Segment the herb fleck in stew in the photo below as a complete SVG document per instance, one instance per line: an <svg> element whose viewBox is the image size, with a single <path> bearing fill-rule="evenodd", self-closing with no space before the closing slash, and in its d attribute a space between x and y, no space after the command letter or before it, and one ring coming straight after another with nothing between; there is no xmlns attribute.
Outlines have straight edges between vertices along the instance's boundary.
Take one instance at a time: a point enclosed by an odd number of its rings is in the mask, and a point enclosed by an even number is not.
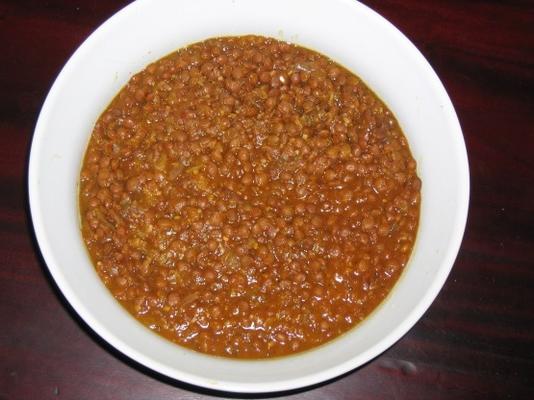
<svg viewBox="0 0 534 400"><path fill-rule="evenodd" d="M285 355L316 347L349 330L370 313L390 291L410 256L418 226L421 182L416 173L416 164L394 115L358 77L326 57L308 49L269 38L248 36L210 39L176 51L135 74L98 119L90 140L81 171L79 198L83 237L99 276L119 302L146 327L179 344L204 353L241 358L261 358Z"/></svg>

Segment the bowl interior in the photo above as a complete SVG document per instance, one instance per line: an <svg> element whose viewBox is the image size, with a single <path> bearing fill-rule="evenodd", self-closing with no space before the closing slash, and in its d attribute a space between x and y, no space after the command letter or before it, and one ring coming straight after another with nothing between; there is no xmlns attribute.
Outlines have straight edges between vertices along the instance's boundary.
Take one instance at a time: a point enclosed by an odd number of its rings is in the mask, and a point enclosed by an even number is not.
<svg viewBox="0 0 534 400"><path fill-rule="evenodd" d="M228 391L260 392L290 389L326 380L363 364L383 351L407 332L428 307L445 281L458 250L466 220L469 188L467 159L461 130L452 105L440 81L422 56L408 40L388 22L364 6L351 0L197 0L139 0L116 14L87 39L65 66L47 97L37 124L31 151L29 177L30 203L36 235L43 255L54 279L67 299L84 320L104 339L131 358L168 376L197 385ZM185 45L211 37L243 34L260 34L290 41L323 53L359 75L386 103L399 120L418 163L418 172L423 182L420 226L416 245L409 264L388 298L370 317L349 333L317 349L288 357L258 361L238 361L203 355L177 346L152 333L122 309L96 275L81 239L77 206L77 183L82 157L95 121L106 106L130 77L149 63Z"/></svg>

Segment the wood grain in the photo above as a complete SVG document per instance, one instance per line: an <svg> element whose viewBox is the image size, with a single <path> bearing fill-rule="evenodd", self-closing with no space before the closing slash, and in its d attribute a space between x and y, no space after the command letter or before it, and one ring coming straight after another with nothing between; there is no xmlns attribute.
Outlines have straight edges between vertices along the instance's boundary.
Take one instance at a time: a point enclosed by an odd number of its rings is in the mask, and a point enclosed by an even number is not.
<svg viewBox="0 0 534 400"><path fill-rule="evenodd" d="M366 0L366 4L391 21L413 41L435 69L450 94L462 124L470 160L472 184L471 206L464 242L451 275L436 301L415 327L393 347L363 367L333 381L283 396L296 399L534 399L534 90L534 4L530 1L470 1ZM124 1L0 0L0 317L0 399L202 399L231 394L214 393L169 380L144 369L110 348L93 334L63 300L48 275L34 239L27 207L26 173L29 147L38 112L54 79L71 53L97 26L128 2Z"/></svg>

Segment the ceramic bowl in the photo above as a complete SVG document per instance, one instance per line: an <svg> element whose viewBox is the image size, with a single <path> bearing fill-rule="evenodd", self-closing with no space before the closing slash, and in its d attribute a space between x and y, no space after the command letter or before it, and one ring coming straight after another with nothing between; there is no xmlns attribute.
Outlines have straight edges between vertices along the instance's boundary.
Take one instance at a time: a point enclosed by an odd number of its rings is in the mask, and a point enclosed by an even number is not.
<svg viewBox="0 0 534 400"><path fill-rule="evenodd" d="M298 388L324 381L354 369L374 358L402 337L419 319L435 298L448 276L460 246L467 217L469 190L469 175L466 151L460 126L452 104L440 80L422 55L404 35L385 19L362 4L352 0L139 0L124 8L99 27L78 49L66 64L53 85L43 106L35 129L29 164L29 199L35 233L43 256L54 280L67 300L86 323L107 342L132 359L164 375L198 386L226 391L245 392L271 392ZM245 34L259 34L292 42L323 53L359 75L385 102L394 113L404 131L418 165L418 173L423 182L420 224L417 240L411 259L391 293L372 315L346 334L313 350L281 358L247 361L210 356L188 350L161 338L139 323L118 304L97 276L82 241L77 204L77 189L82 157L95 122L114 96L132 75L150 63L183 46L212 37Z"/></svg>

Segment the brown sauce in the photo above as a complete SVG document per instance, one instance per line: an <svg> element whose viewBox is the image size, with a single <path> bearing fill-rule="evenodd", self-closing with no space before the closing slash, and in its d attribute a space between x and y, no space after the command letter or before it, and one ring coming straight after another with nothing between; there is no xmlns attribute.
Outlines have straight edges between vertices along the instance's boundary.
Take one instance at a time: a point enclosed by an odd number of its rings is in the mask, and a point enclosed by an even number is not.
<svg viewBox="0 0 534 400"><path fill-rule="evenodd" d="M284 355L315 347L349 330L368 315L388 294L408 261L417 233L421 185L408 144L393 114L359 78L326 57L310 50L262 36L215 38L179 50L159 60L131 78L96 123L82 167L79 198L83 237L97 272L117 300L148 328L181 345L209 354L243 358L260 358Z"/></svg>

